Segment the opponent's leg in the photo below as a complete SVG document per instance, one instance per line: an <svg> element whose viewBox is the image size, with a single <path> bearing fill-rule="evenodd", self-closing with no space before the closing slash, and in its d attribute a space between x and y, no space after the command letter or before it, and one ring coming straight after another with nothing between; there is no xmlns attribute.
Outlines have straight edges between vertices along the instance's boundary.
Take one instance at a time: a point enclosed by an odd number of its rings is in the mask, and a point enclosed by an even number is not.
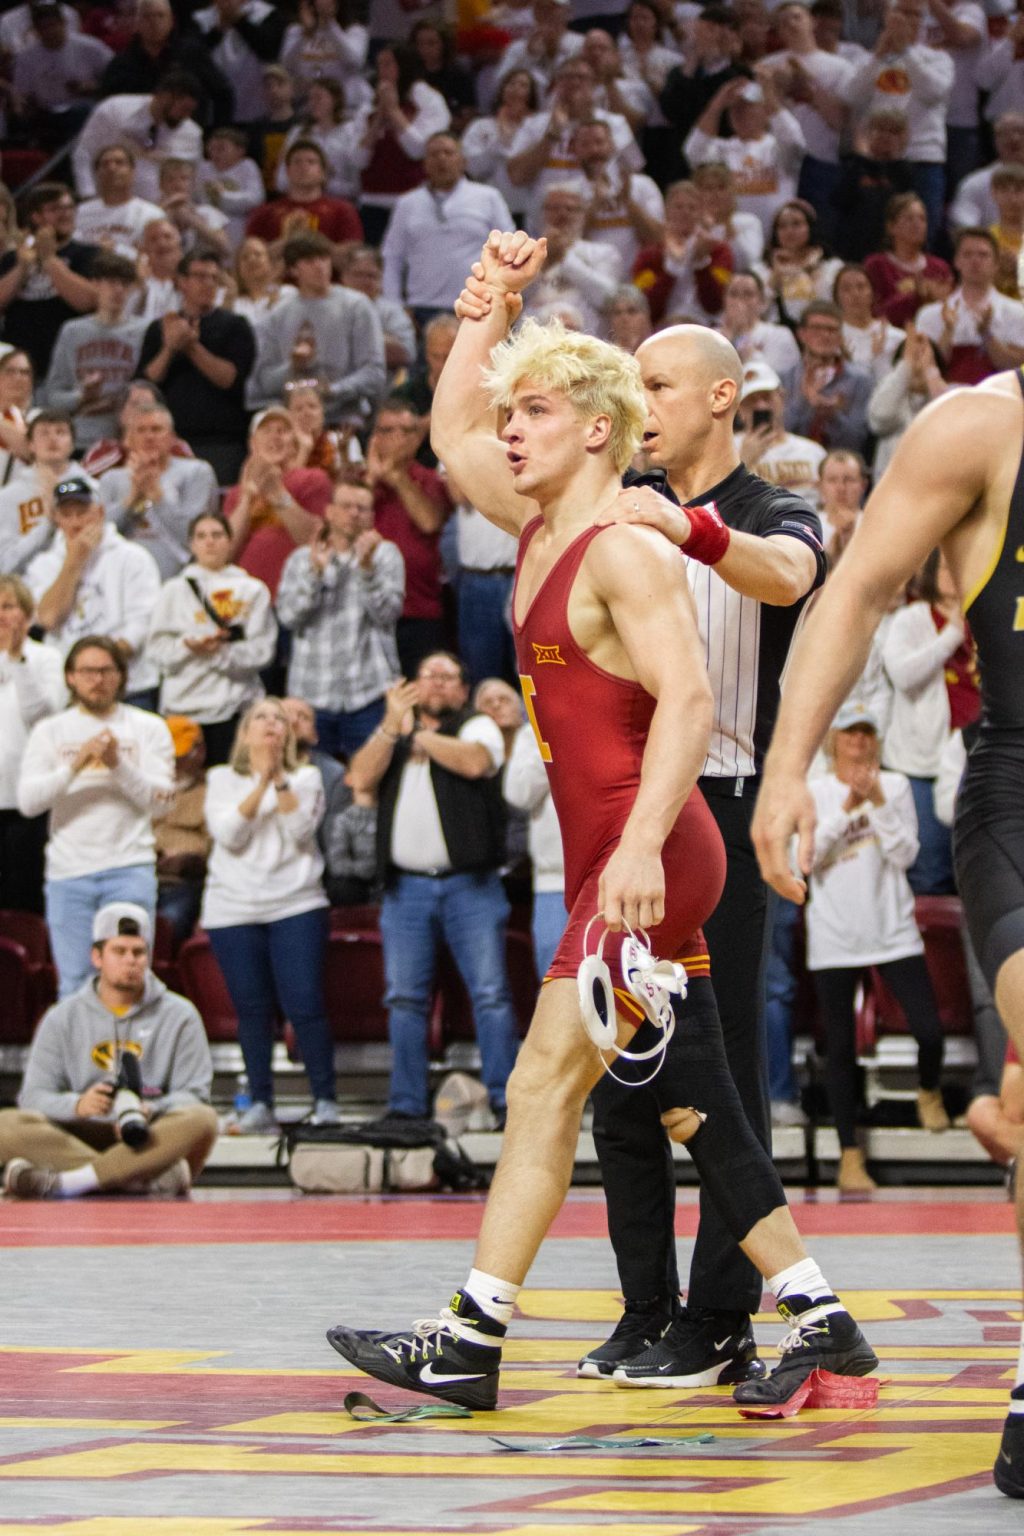
<svg viewBox="0 0 1024 1536"><path fill-rule="evenodd" d="M1017 1365L1015 1385L1011 1393L1008 1413L993 1473L996 1486L1006 1495L1015 1498L1024 1498L1024 1327L1022 1329L1021 1347ZM1024 950L1018 950L999 968L994 993L998 1011L1019 1054L1024 1055ZM1015 1179L1015 1205L1018 1231L1024 1260L1024 1177Z"/></svg>
<svg viewBox="0 0 1024 1536"><path fill-rule="evenodd" d="M812 1259L808 1258L790 1213L778 1174L747 1120L729 1070L711 983L700 979L691 981L687 998L677 1005L676 1046L652 1085L662 1107L662 1120L671 1136L689 1146L705 1194L723 1224L773 1292L783 1316L795 1325L781 1347L782 1359L768 1379L746 1379L749 1360L732 1327L723 1327L721 1337L698 1338L693 1326L673 1326L649 1351L615 1370L614 1379L624 1385L677 1387L739 1381L737 1401L783 1403L817 1366L839 1374L864 1375L878 1362Z"/></svg>
<svg viewBox="0 0 1024 1536"><path fill-rule="evenodd" d="M438 1318L416 1325L407 1332L388 1335L336 1327L328 1332L329 1341L347 1360L378 1379L477 1408L493 1408L496 1403L501 1346L516 1297L541 1242L563 1202L570 1183L583 1107L591 1088L602 1072L601 1060L582 1029L576 982L563 979L549 982L542 989L534 1017L508 1083L508 1117L502 1151L489 1194L470 1278Z"/></svg>

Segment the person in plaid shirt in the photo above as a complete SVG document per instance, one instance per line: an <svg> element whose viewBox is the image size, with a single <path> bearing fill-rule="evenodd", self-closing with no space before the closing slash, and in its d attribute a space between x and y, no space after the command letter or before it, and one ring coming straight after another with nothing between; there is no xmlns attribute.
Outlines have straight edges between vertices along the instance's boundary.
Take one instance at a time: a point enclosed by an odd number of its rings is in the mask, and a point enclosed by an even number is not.
<svg viewBox="0 0 1024 1536"><path fill-rule="evenodd" d="M384 712L384 692L400 673L395 634L405 595L405 564L397 545L381 536L373 527L373 493L362 484L339 483L325 514L325 525L308 546L295 550L285 564L276 598L279 621L294 632L287 691L314 704L319 742L329 754L351 756L381 722Z"/></svg>

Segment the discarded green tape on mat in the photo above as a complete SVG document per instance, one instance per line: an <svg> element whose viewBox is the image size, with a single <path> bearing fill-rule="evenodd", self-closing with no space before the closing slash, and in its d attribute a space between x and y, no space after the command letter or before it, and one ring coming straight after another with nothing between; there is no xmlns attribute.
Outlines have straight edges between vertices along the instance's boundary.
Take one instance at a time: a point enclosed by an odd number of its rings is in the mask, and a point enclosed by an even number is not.
<svg viewBox="0 0 1024 1536"><path fill-rule="evenodd" d="M556 1452L580 1450L599 1450L632 1451L657 1447L693 1447L712 1443L715 1437L710 1433L694 1436L682 1437L678 1436L596 1437L581 1435L544 1443L533 1440L509 1440L494 1436L488 1437L502 1449L515 1452Z"/></svg>
<svg viewBox="0 0 1024 1536"><path fill-rule="evenodd" d="M472 1417L470 1410L457 1405L438 1402L411 1407L400 1411L390 1412L384 1409L365 1394L358 1392L346 1394L343 1405L345 1410L351 1417L359 1422L379 1424L398 1424L450 1418L463 1419Z"/></svg>

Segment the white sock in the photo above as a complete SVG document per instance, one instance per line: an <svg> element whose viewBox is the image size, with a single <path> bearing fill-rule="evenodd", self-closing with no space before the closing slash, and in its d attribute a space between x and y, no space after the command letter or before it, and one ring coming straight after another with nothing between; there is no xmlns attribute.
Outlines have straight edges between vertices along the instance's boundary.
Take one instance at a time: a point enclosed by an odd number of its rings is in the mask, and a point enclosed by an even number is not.
<svg viewBox="0 0 1024 1536"><path fill-rule="evenodd" d="M832 1290L813 1258L808 1257L767 1279L768 1288L774 1295L777 1302L781 1302L791 1295L804 1296L814 1302L834 1295Z"/></svg>
<svg viewBox="0 0 1024 1536"><path fill-rule="evenodd" d="M521 1287L473 1268L462 1289L475 1303L484 1314L505 1329L511 1321L515 1303ZM456 1316L453 1326L455 1333L471 1342L500 1348L501 1340L474 1329L471 1323L463 1321Z"/></svg>
<svg viewBox="0 0 1024 1536"><path fill-rule="evenodd" d="M98 1187L98 1180L94 1165L90 1162L76 1168L63 1172L58 1176L56 1192L61 1198L76 1198L94 1192Z"/></svg>

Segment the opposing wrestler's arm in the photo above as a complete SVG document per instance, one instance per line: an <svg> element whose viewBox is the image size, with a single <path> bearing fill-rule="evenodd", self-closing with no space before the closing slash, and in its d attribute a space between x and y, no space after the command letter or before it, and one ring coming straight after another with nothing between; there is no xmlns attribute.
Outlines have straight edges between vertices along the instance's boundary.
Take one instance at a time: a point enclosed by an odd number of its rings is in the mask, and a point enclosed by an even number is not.
<svg viewBox="0 0 1024 1536"><path fill-rule="evenodd" d="M713 698L698 632L693 602L677 551L659 535L645 528L618 526L593 542L586 558L595 591L605 603L637 679L656 701L644 753L638 792L618 846L604 870L599 895L604 920L609 928L657 925L664 917L664 877L661 854L664 843L694 786L706 756L713 722Z"/></svg>
<svg viewBox="0 0 1024 1536"><path fill-rule="evenodd" d="M801 903L806 893L805 881L792 873L789 857L790 837L798 833L798 865L804 876L811 868L815 812L806 781L807 771L836 711L864 669L873 634L895 595L939 543L979 505L1009 431L1019 430L1019 404L992 392L963 390L940 398L922 412L905 434L890 465L870 499L851 543L815 606L790 655L780 711L766 761L752 831L763 875L782 895Z"/></svg>
<svg viewBox="0 0 1024 1536"><path fill-rule="evenodd" d="M491 351L505 337L510 319L505 297L518 295L539 271L547 251L544 242L532 240L522 233L511 235L493 231L481 255L482 284L491 303L478 305L476 318L463 318L434 394L431 412L431 444L440 462L450 470L464 496L490 521L516 535L538 509L533 501L516 494L505 449L497 434L497 416L481 384L482 373L489 363Z"/></svg>

